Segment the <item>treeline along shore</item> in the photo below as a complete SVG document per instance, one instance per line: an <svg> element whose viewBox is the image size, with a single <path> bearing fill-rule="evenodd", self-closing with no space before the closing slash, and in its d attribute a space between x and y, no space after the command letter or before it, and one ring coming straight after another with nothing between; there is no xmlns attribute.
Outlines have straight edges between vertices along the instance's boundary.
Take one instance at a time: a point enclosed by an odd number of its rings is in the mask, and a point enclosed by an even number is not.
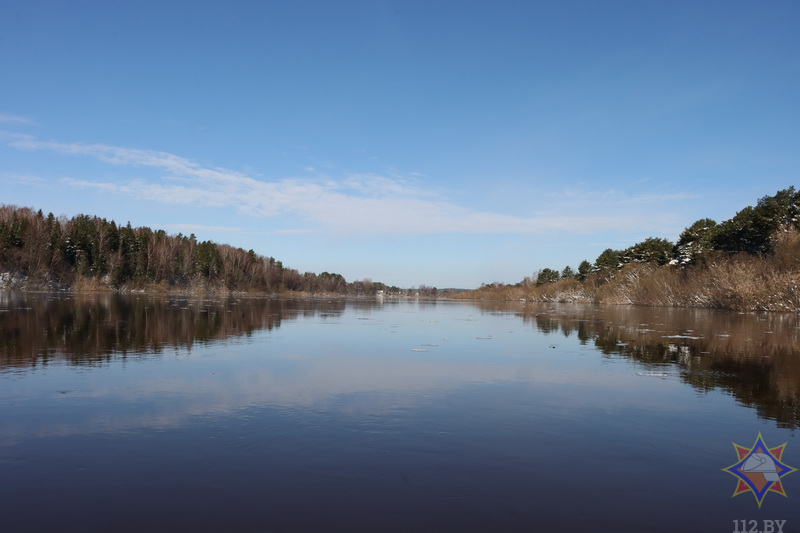
<svg viewBox="0 0 800 533"><path fill-rule="evenodd" d="M401 294L401 289L367 279L349 282L340 274L325 272L318 274L285 267L281 261L239 248L210 241L198 241L194 235L169 235L163 230L125 225L94 216L78 215L71 218L59 217L29 208L0 205L0 288L12 288L40 290L144 290L154 292L183 292L206 293L237 292L263 294L326 294L356 296L374 295L380 291L389 294Z"/></svg>
<svg viewBox="0 0 800 533"><path fill-rule="evenodd" d="M168 235L165 231L116 223L94 216L59 217L24 207L0 206L0 288L59 290L135 290L206 293L235 292L261 294L322 294L351 296L392 295L445 296L468 299L598 303L720 308L744 311L800 311L800 192L790 187L741 210L732 218L719 223L709 218L699 219L684 230L675 243L663 238L648 238L623 250L606 249L592 262L584 259L575 270L570 266L558 269L545 268L515 284L491 283L471 291L442 291L426 286L405 290L367 279L349 282L340 274L325 272L317 274L285 267L280 260L212 241L198 241L194 235Z"/></svg>
<svg viewBox="0 0 800 533"><path fill-rule="evenodd" d="M743 311L800 311L800 193L791 187L760 199L755 206L745 207L733 217L720 223L708 218L698 220L684 230L676 243L662 238L648 238L623 250L606 249L592 262L584 260L575 271L570 265L560 270L545 268L515 284L492 283L475 290L453 295L457 298L495 300L519 300L561 302L592 302L596 303L719 308Z"/></svg>

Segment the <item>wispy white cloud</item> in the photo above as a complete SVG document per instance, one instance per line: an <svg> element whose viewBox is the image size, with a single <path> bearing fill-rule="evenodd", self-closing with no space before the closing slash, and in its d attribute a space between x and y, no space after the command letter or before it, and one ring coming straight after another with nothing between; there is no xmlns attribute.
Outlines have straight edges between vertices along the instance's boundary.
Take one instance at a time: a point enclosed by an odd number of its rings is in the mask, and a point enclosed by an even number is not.
<svg viewBox="0 0 800 533"><path fill-rule="evenodd" d="M19 141L34 140L36 138L30 135L12 131L6 130L0 130L0 141L10 146L14 146L14 143Z"/></svg>
<svg viewBox="0 0 800 533"><path fill-rule="evenodd" d="M582 204L590 203L595 204L602 203L618 205L629 204L655 204L694 199L698 196L692 194L679 192L675 193L659 193L637 194L611 189L600 191L596 191L585 188L583 189L565 189L557 191L543 192L545 196Z"/></svg>
<svg viewBox="0 0 800 533"><path fill-rule="evenodd" d="M309 229L282 229L280 230L275 230L262 232L258 232L259 234L266 235L291 235L306 234L314 232Z"/></svg>
<svg viewBox="0 0 800 533"><path fill-rule="evenodd" d="M0 180L7 182L32 185L33 184L43 184L47 182L44 178L37 176L28 174L11 172L0 172Z"/></svg>
<svg viewBox="0 0 800 533"><path fill-rule="evenodd" d="M0 113L0 123L10 124L29 125L36 125L35 121L27 117L15 115L4 113Z"/></svg>
<svg viewBox="0 0 800 533"><path fill-rule="evenodd" d="M291 235L309 233L312 231L308 229L284 229L268 231L255 231L251 228L228 226L197 224L162 224L158 226L166 229L177 230L183 232L188 231L209 232L207 231L237 233L243 233L265 235Z"/></svg>
<svg viewBox="0 0 800 533"><path fill-rule="evenodd" d="M8 145L19 149L43 151L59 154L86 156L115 165L156 169L164 173L148 179L140 178L126 181L63 179L62 183L72 187L89 188L165 204L233 208L258 216L294 216L306 221L307 227L288 231L293 232L322 231L340 234L357 234L508 233L527 234L561 232L582 233L674 225L673 216L652 209L652 205L685 198L681 194L628 196L610 190L600 195L565 191L543 211L524 216L482 211L459 205L445 198L442 191L427 186L416 176L352 174L341 180L296 178L271 181L256 179L244 173L222 168L210 168L171 153L103 145L41 141L32 136L5 132L0 138ZM628 209L607 209L611 204L622 207L643 202L651 204L647 212ZM603 200L605 210L587 209L589 197Z"/></svg>
<svg viewBox="0 0 800 533"><path fill-rule="evenodd" d="M228 232L242 232L246 229L239 227L207 225L199 224L163 224L158 226L166 229L170 229L182 231L205 231Z"/></svg>

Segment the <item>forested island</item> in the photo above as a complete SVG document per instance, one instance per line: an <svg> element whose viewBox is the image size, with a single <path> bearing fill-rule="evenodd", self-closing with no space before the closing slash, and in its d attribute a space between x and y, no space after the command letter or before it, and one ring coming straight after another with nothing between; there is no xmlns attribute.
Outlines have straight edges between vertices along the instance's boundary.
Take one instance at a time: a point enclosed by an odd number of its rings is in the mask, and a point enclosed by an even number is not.
<svg viewBox="0 0 800 533"><path fill-rule="evenodd" d="M570 265L562 269L545 268L515 284L491 283L471 291L438 291L434 286L404 289L368 279L349 282L340 274L304 272L284 266L281 261L244 249L208 241L198 241L194 235L169 235L163 230L123 225L94 216L59 217L24 207L0 206L0 288L59 290L138 290L172 292L234 292L260 294L321 294L355 296L390 295L447 296L468 299L544 301L706 307L740 310L799 311L800 303L800 192L790 187L741 210L733 218L718 223L710 218L699 219L684 230L675 243L663 238L648 238L623 250L606 249L592 262L585 260L574 270Z"/></svg>
<svg viewBox="0 0 800 533"><path fill-rule="evenodd" d="M570 265L560 270L545 268L515 284L492 283L454 296L460 298L574 302L722 308L735 310L800 311L800 193L792 186L741 210L732 218L719 223L709 218L699 219L684 230L676 243L662 238L648 238L623 250L606 249L592 262L585 260L574 271Z"/></svg>

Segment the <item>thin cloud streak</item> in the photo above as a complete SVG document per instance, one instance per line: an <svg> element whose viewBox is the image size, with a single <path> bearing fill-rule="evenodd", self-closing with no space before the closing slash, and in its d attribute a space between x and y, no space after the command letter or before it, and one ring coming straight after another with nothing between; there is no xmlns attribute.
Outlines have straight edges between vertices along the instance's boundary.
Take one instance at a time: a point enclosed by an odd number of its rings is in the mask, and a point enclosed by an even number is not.
<svg viewBox="0 0 800 533"><path fill-rule="evenodd" d="M696 195L685 193L641 194L639 195L627 193L613 189L603 191L567 190L543 193L546 197L557 198L575 203L586 204L593 204L604 203L616 205L628 204L657 203L675 202L676 201L696 199Z"/></svg>
<svg viewBox="0 0 800 533"><path fill-rule="evenodd" d="M237 227L194 224L164 224L159 226L168 229L174 229L184 231L197 231L195 230L204 231L231 232L241 232L245 231L244 228Z"/></svg>
<svg viewBox="0 0 800 533"><path fill-rule="evenodd" d="M33 183L37 185L47 183L45 179L40 177L27 174L16 173L12 172L0 172L0 180L4 181L9 182L32 185Z"/></svg>
<svg viewBox="0 0 800 533"><path fill-rule="evenodd" d="M10 146L24 150L44 151L58 154L88 156L113 165L154 168L167 173L156 180L136 179L121 183L63 178L62 183L74 188L86 188L165 204L237 209L255 216L298 216L312 226L290 232L321 231L335 234L396 235L451 233L500 234L538 234L558 232L587 234L605 231L629 231L632 227L656 232L661 228L674 226L674 216L653 212L652 203L673 201L685 195L629 197L611 194L601 195L621 207L643 201L650 204L647 213L630 209L588 208L582 200L587 194L575 195L566 192L561 210L551 204L549 212L523 216L480 211L457 205L441 197L441 193L424 187L418 180L369 174L354 174L341 181L331 180L286 179L275 181L257 180L243 173L222 168L208 168L186 158L165 152L125 148L100 144L45 142L28 135L5 132L2 138Z"/></svg>
<svg viewBox="0 0 800 533"><path fill-rule="evenodd" d="M163 224L158 227L182 231L212 231L219 232L242 233L264 235L289 235L309 233L312 231L305 229L288 229L268 231L254 231L249 228L226 226L209 225L199 224Z"/></svg>
<svg viewBox="0 0 800 533"><path fill-rule="evenodd" d="M36 122L31 119L26 117L8 114L4 113L0 113L0 123L12 124L31 125L37 125Z"/></svg>

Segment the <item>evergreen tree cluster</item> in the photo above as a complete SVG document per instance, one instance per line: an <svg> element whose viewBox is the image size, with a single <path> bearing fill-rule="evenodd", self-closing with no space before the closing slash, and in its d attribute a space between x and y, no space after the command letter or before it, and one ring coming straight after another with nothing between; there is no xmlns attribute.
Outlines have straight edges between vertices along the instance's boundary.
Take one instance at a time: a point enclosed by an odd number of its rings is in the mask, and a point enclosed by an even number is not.
<svg viewBox="0 0 800 533"><path fill-rule="evenodd" d="M198 241L194 235L168 235L165 231L142 227L123 226L96 216L78 215L69 219L13 206L0 206L0 271L25 276L30 279L70 286L79 278L91 278L113 288L145 286L153 284L174 288L205 288L219 290L268 292L296 291L358 295L369 295L382 291L398 293L400 289L369 280L348 283L342 275L325 272L318 275L310 272L302 274L295 269L287 268L280 261L238 248L209 241Z"/></svg>
<svg viewBox="0 0 800 533"><path fill-rule="evenodd" d="M708 218L698 220L685 229L680 235L677 244L662 238L648 238L623 250L606 249L596 259L594 263L584 260L579 266L576 274L567 266L559 277L558 271L547 269L540 270L537 277L537 285L575 277L581 281L590 273L610 273L630 263L648 263L660 266L671 264L693 264L709 253L745 253L760 256L772 254L776 236L785 231L800 229L800 192L793 187L779 191L773 196L766 196L760 199L755 206L747 206L730 219L720 223Z"/></svg>

